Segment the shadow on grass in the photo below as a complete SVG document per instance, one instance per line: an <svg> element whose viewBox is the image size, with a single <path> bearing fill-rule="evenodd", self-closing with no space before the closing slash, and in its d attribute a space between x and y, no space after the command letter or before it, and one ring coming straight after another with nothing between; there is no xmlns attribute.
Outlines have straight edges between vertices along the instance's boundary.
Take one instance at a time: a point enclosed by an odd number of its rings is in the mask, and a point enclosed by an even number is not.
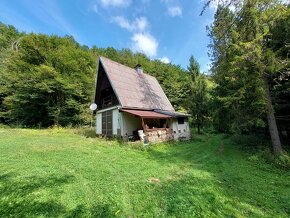
<svg viewBox="0 0 290 218"><path fill-rule="evenodd" d="M5 173L0 176L0 217L33 217L37 216L44 217L114 217L115 215L110 205L99 202L90 207L88 207L81 205L76 206L74 209L68 210L65 205L61 204L57 197L62 191L62 185L70 183L74 181L74 177L70 175L58 176L54 175L50 175L46 177L39 177L35 176L27 178L18 178L12 173ZM47 199L47 195L55 196L53 198ZM41 200L44 194L46 200Z"/></svg>
<svg viewBox="0 0 290 218"><path fill-rule="evenodd" d="M237 215L234 207L230 207L226 204L228 204L230 200L224 197L222 191L212 187L210 179L205 179L188 175L184 175L179 178L176 178L171 181L167 181L162 184L162 193L164 199L163 208L164 212L168 217L175 216L181 214L185 217L232 217Z"/></svg>
<svg viewBox="0 0 290 218"><path fill-rule="evenodd" d="M1 216L6 217L19 217L42 216L59 216L65 212L65 207L55 200L53 199L46 201L37 200L38 193L45 189L45 191L55 189L55 188L72 181L73 177L69 175L59 176L51 175L47 177L37 177L37 176L26 178L16 178L14 174L10 173L0 175L0 194L1 198L0 207L0 212Z"/></svg>
<svg viewBox="0 0 290 218"><path fill-rule="evenodd" d="M277 216L286 217L290 215L289 194L289 183L287 186L287 175L269 165L259 166L265 163L258 163L252 162L236 148L235 149L229 140L221 137L210 140L207 143L191 142L179 145L174 148L170 147L166 148L166 151L157 149L149 152L149 158L159 162L163 165L170 165L177 162L181 169L172 174L173 179L166 181L162 185L162 193L166 201L164 202L167 215L170 216L180 213L195 216Z"/></svg>

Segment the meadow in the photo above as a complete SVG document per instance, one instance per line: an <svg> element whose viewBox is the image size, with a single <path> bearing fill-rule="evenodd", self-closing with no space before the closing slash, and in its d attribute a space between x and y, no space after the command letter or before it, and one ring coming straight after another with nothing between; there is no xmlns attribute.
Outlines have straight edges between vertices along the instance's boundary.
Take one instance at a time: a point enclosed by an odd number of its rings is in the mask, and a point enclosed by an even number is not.
<svg viewBox="0 0 290 218"><path fill-rule="evenodd" d="M211 135L195 136L191 141L159 144L142 149L114 140L108 140L91 137L74 130L58 129L49 129L41 130L0 128L0 217L290 217L290 173L285 169L278 168L261 159L257 155L241 151L240 146L234 144L230 138L223 135Z"/></svg>

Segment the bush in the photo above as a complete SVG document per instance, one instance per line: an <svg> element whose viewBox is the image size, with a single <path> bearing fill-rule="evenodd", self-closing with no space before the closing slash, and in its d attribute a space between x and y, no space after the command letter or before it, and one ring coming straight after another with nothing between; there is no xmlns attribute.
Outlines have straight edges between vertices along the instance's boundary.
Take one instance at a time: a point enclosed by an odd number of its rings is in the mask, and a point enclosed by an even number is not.
<svg viewBox="0 0 290 218"><path fill-rule="evenodd" d="M290 170L290 155L288 153L284 152L280 155L281 156L275 158L275 163L279 166L283 168L288 169Z"/></svg>
<svg viewBox="0 0 290 218"><path fill-rule="evenodd" d="M230 140L236 145L240 147L243 150L249 153L251 153L250 160L255 161L263 160L269 164L274 165L279 168L290 169L290 155L286 152L285 151L278 157L273 154L271 145L270 141L262 137L260 137L253 135L232 135L234 136L230 136Z"/></svg>
<svg viewBox="0 0 290 218"><path fill-rule="evenodd" d="M260 150L249 157L249 160L257 162L265 162L278 168L283 169L290 170L290 157L288 153L287 152L283 152L280 156L275 156L270 148L263 148L265 149L260 149Z"/></svg>

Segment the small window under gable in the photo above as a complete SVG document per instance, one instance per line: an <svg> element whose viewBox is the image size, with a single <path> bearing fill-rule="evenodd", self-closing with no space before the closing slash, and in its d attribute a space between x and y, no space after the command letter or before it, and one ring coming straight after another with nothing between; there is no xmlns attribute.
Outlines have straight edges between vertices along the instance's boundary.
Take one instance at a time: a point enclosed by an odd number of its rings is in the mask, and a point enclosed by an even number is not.
<svg viewBox="0 0 290 218"><path fill-rule="evenodd" d="M184 124L185 119L183 118L185 117L178 117L178 124Z"/></svg>

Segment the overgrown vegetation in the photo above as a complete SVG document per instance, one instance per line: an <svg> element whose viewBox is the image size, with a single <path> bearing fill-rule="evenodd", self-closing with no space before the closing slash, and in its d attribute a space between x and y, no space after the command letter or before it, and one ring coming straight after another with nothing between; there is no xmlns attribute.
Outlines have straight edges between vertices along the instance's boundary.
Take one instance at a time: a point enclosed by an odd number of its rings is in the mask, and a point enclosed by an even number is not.
<svg viewBox="0 0 290 218"><path fill-rule="evenodd" d="M193 141L166 144L162 144L145 151L130 148L123 144L121 145L116 141L108 141L84 136L84 132L75 135L74 130L53 128L44 130L14 129L0 129L0 214L4 217L59 217L189 217L195 216L210 217L290 217L290 200L289 171L274 166L266 162L255 154L242 152L229 137L214 135L195 136Z"/></svg>

